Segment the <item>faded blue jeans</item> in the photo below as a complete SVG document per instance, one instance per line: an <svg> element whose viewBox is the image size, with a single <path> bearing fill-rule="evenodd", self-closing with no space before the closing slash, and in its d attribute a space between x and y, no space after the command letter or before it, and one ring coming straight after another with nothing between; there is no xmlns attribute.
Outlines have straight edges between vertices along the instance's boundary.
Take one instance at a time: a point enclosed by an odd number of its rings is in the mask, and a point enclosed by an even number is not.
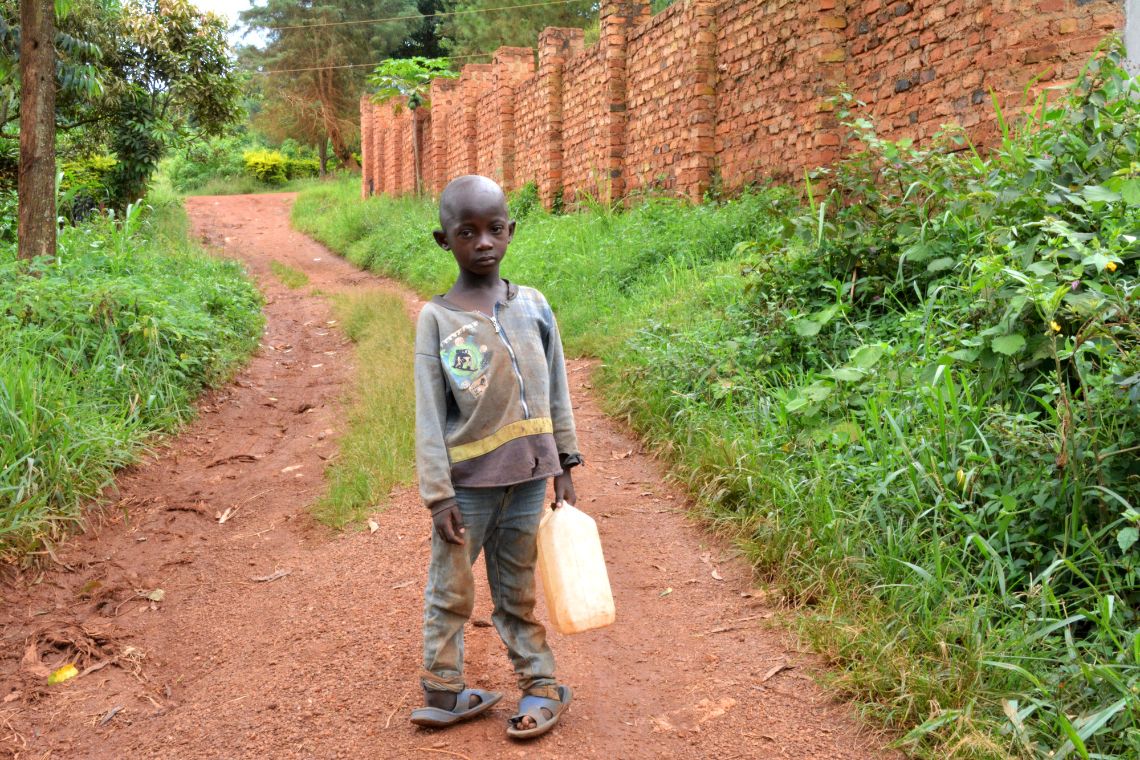
<svg viewBox="0 0 1140 760"><path fill-rule="evenodd" d="M492 619L514 665L520 687L525 693L556 698L553 655L546 641L545 628L534 618L537 530L545 505L546 479L542 479L506 487L490 488L454 488L465 528L463 545L450 544L433 531L431 564L425 593L423 689L458 693L465 688L463 673L463 628L473 610L475 589L472 567L481 550L484 554L494 608Z"/></svg>

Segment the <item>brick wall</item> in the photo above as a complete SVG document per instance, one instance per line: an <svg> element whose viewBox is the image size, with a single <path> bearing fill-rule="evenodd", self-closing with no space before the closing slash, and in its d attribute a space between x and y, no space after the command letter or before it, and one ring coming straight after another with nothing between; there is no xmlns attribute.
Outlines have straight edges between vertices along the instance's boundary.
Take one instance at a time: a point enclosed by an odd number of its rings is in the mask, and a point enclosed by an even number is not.
<svg viewBox="0 0 1140 760"><path fill-rule="evenodd" d="M562 148L564 155L562 174L563 195L569 200L581 192L596 196L607 187L603 176L605 144L603 140L605 91L603 61L600 47L595 46L567 61L563 74Z"/></svg>
<svg viewBox="0 0 1140 760"><path fill-rule="evenodd" d="M837 7L842 0L748 0L722 3L717 9L717 70L715 149L723 183L732 188L768 176L783 180L796 179L804 168L822 165L834 158L840 142L827 108L827 100L843 78L842 9Z"/></svg>
<svg viewBox="0 0 1140 760"><path fill-rule="evenodd" d="M627 193L640 189L662 192L691 192L707 185L713 165L711 158L715 116L715 2L689 2L675 4L634 30L628 43L627 116L624 159L625 189Z"/></svg>
<svg viewBox="0 0 1140 760"><path fill-rule="evenodd" d="M1007 114L1015 114L1029 96L1073 78L1106 34L1124 29L1124 0L681 0L651 18L647 0L602 0L598 44L584 51L581 30L547 29L539 37L536 52L526 48L500 48L492 64L466 65L459 80L438 80L432 85L430 115L399 114L361 100L361 125L364 159L362 192L405 193L415 188L411 137L418 122L424 146L420 160L427 190L437 194L452 177L472 171L492 176L509 190L534 181L548 207L560 194L571 207L584 192L604 200L648 190L699 199L717 175L729 190L765 178L791 180L838 157L844 138L828 100L844 82L873 112L884 134L925 139L947 123L959 123L983 144L996 133L991 91Z"/></svg>
<svg viewBox="0 0 1140 760"><path fill-rule="evenodd" d="M850 58L848 73L857 97L869 104L884 133L928 137L946 123L957 122L983 141L993 137L996 119L991 103L991 91L1006 112L1015 112L1023 105L1027 84L1031 98L1045 88L1074 78L1105 35L1121 27L1122 11L1119 3L1063 0L914 0L910 2L871 1L864 3L860 16L847 26L846 37Z"/></svg>

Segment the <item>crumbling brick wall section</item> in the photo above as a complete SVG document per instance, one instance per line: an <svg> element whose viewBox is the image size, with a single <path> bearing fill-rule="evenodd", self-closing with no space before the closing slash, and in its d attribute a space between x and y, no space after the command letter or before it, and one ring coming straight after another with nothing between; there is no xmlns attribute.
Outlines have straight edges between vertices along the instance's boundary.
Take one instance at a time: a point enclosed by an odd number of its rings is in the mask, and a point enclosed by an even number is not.
<svg viewBox="0 0 1140 760"><path fill-rule="evenodd" d="M648 0L601 0L598 43L585 50L581 30L547 29L540 36L536 48L502 48L491 63L467 65L458 80L436 80L431 87L431 111L413 115L361 100L362 194L414 192L417 160L428 192L437 193L455 176L473 171L491 176L509 190L533 181L548 208L560 197L571 207L587 194L605 202L643 192L668 193L698 201L717 180L729 190L766 179L799 180L804 172L835 160L846 138L830 101L844 83L868 107L886 136L927 139L946 124L957 123L983 144L996 138L995 99L1007 115L1016 114L1045 89L1072 80L1105 35L1124 30L1124 0L681 0L651 17ZM410 147L417 128L423 146L416 156Z"/></svg>

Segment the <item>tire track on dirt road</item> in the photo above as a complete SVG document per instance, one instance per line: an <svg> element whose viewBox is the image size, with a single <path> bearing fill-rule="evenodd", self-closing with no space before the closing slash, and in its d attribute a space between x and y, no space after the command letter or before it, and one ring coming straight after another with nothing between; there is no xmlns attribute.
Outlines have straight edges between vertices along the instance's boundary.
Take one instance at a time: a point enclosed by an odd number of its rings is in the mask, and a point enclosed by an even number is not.
<svg viewBox="0 0 1140 760"><path fill-rule="evenodd" d="M308 506L323 492L321 473L343 428L344 398L352 387L353 347L338 330L326 299L317 295L377 288L401 293L412 315L419 304L408 292L356 268L289 227L290 194L191 198L186 202L197 235L248 266L267 296L267 326L260 350L232 383L204 397L197 420L120 477L111 503L87 532L55 550L59 560L39 570L10 574L0 586L0 746L13 758L511 758L879 758L886 740L858 724L851 709L813 683L814 658L793 651L790 637L771 626L763 591L752 589L748 565L685 518L685 495L664 483L662 468L624 427L603 415L590 391L591 362L570 362L575 408L587 466L575 473L581 506L599 521L618 610L617 624L575 637L551 636L561 679L575 688L576 699L557 730L529 745L512 744L503 731L517 699L509 664L490 621L485 580L467 637L467 671L471 684L508 693L488 716L440 733L414 729L406 715L420 700L416 679L430 523L413 487L398 488L378 517L380 530L333 533L313 521ZM306 272L313 288L288 291L268 271L272 259ZM42 670L65 659L76 661L85 674L62 685L46 687Z"/></svg>

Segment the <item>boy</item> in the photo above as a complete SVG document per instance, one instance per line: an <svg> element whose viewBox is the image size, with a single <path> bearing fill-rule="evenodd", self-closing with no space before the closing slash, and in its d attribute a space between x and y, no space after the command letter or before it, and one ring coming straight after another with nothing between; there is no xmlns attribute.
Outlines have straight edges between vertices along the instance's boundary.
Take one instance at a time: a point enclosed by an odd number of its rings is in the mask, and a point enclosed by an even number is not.
<svg viewBox="0 0 1140 760"><path fill-rule="evenodd" d="M554 661L542 626L534 619L536 532L544 509L546 478L554 477L554 505L577 502L570 469L580 462L560 338L551 308L540 292L502 280L499 269L515 230L502 189L487 177L468 175L451 181L441 195L436 243L453 254L460 272L451 290L426 304L418 319L415 358L417 468L422 496L433 517L432 555L425 595L423 687L427 705L412 712L411 721L417 725L443 727L477 716L501 699L501 693L465 688L463 673L463 627L475 604L472 566L482 549L494 604L493 621L509 653L524 695L506 733L515 738L531 738L552 729L571 699L571 690L554 680Z"/></svg>

